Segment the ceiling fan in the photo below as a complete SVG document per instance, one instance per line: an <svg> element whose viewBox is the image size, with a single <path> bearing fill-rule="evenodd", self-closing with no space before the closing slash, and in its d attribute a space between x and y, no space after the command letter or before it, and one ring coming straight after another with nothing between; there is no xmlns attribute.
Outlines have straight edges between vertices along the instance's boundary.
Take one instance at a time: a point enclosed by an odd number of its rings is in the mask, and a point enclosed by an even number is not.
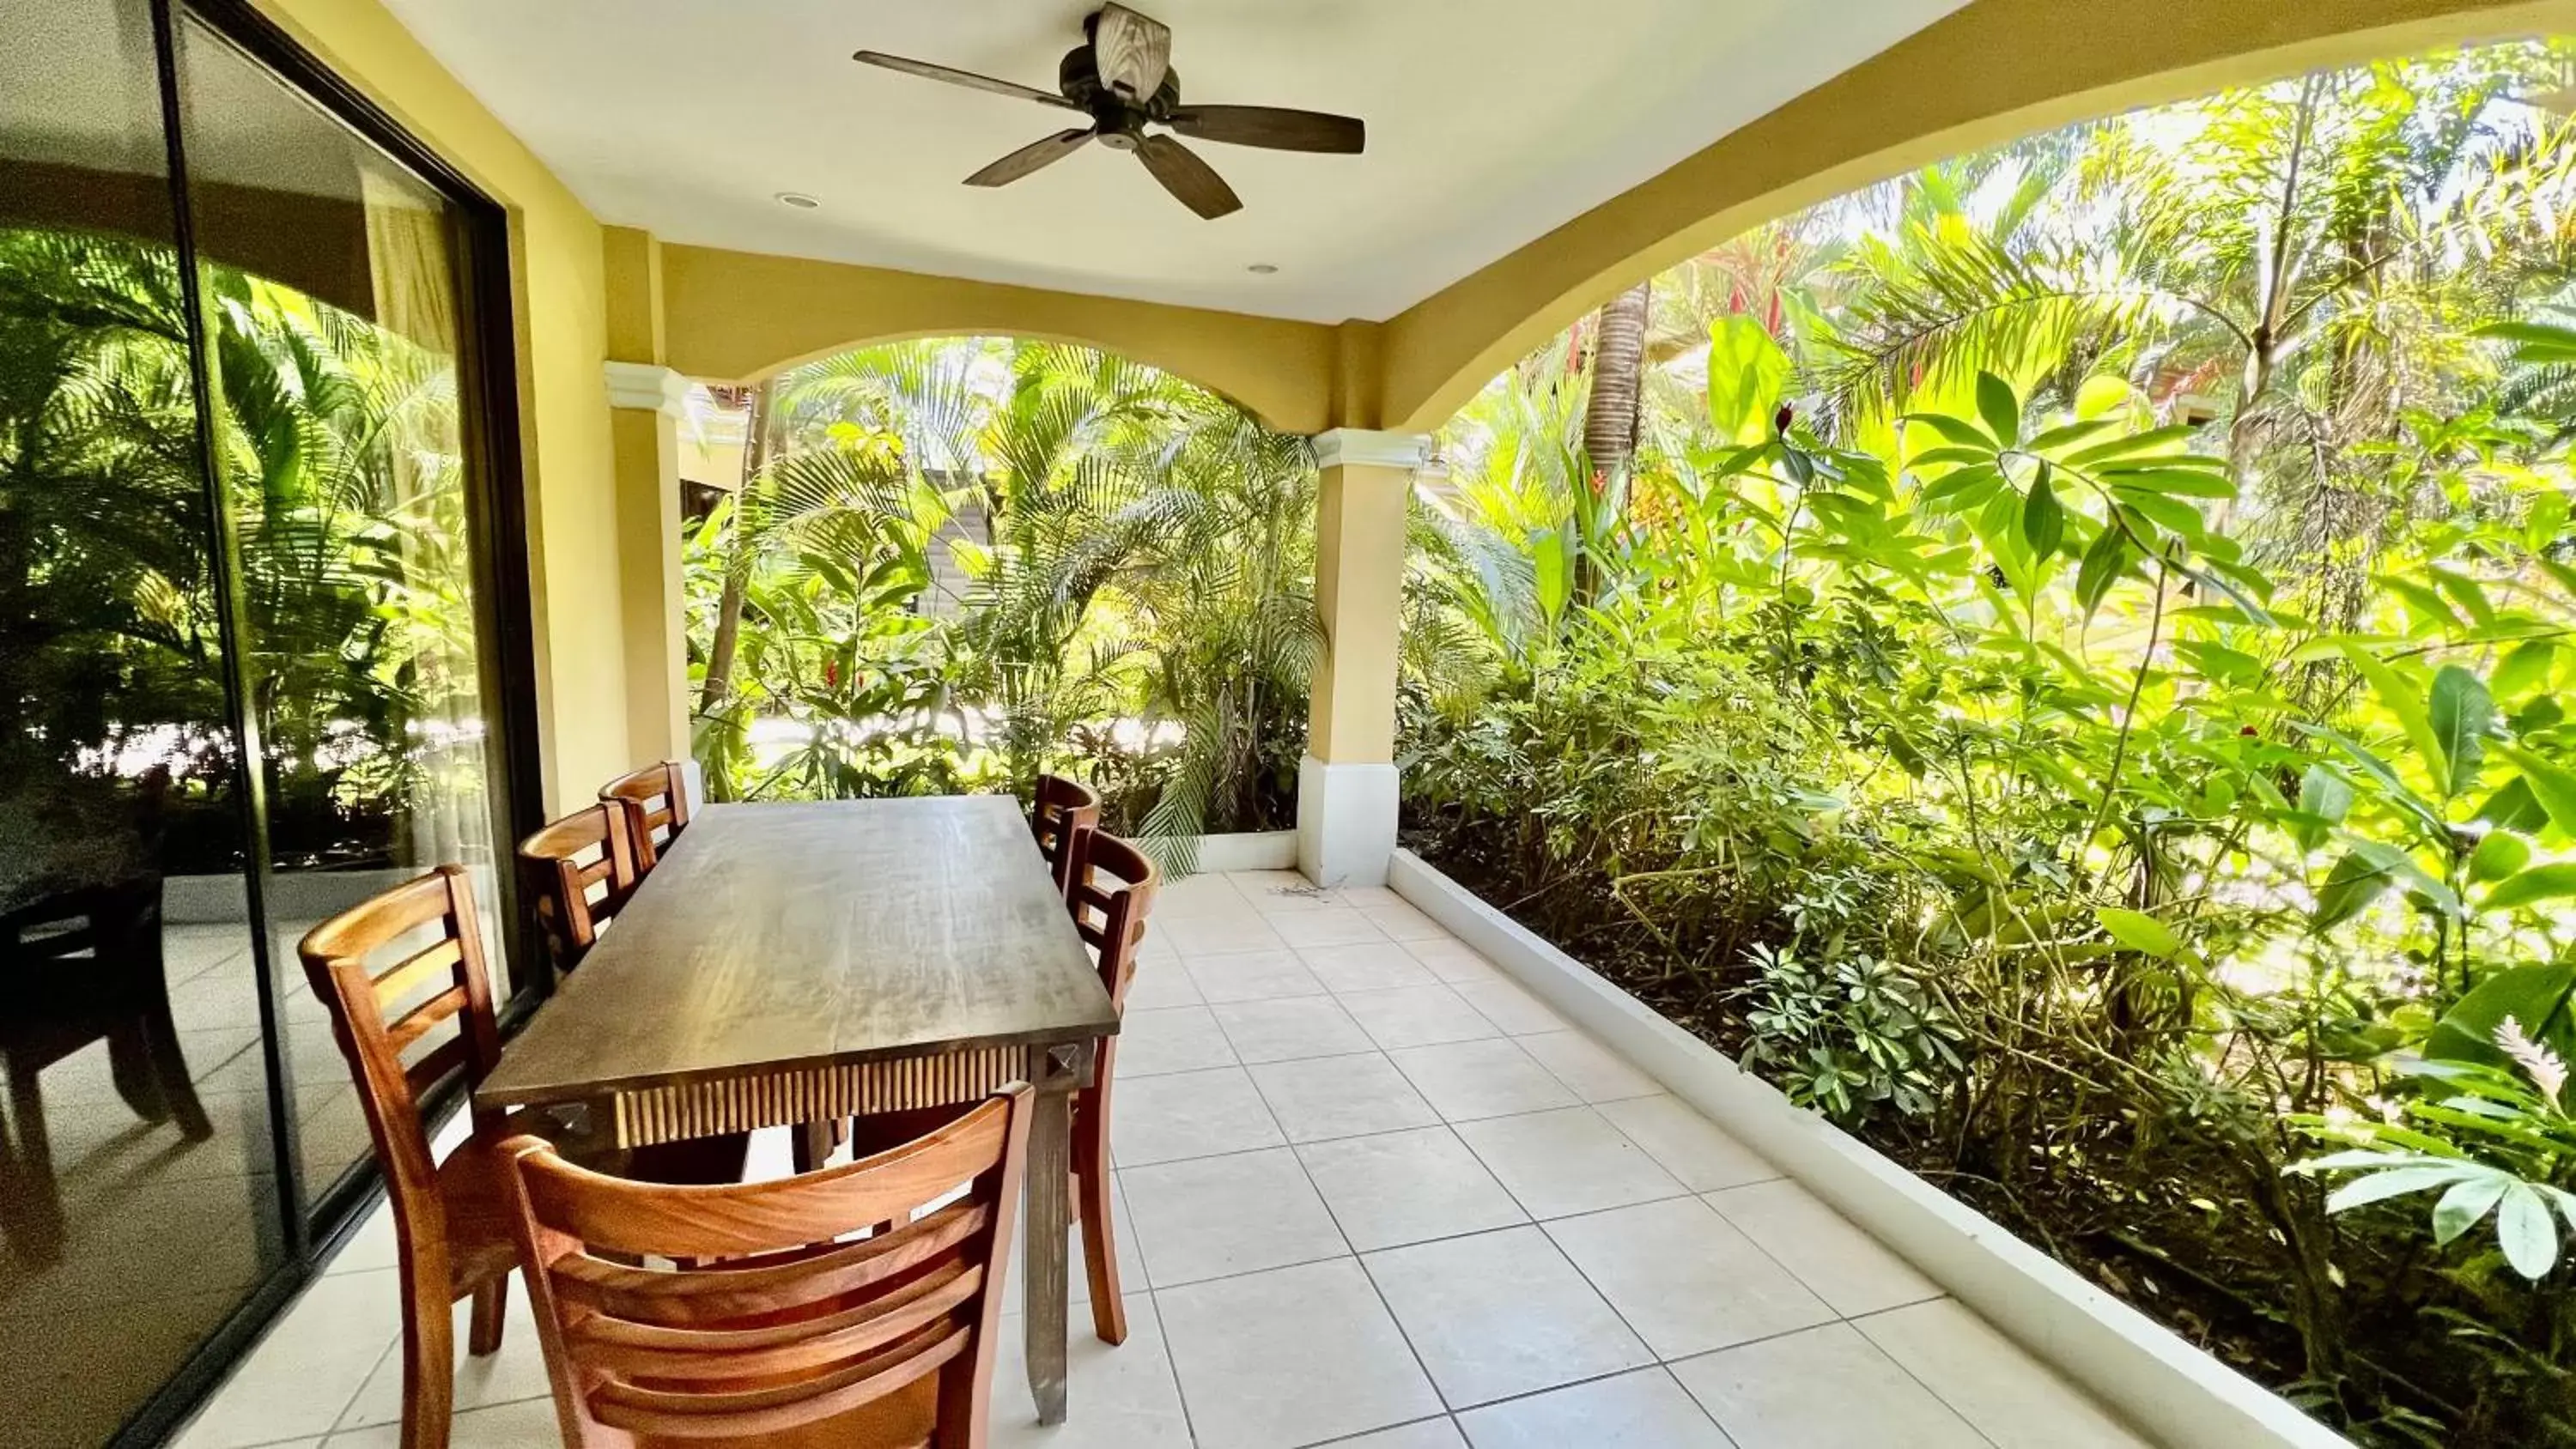
<svg viewBox="0 0 2576 1449"><path fill-rule="evenodd" d="M858 62L1088 114L1092 125L1060 132L1004 156L965 179L968 186L997 187L1019 180L1097 140L1110 149L1133 152L1163 187L1203 219L1214 219L1241 209L1242 202L1213 168L1169 133L1215 142L1314 153L1359 154L1365 147L1365 127L1360 119L1316 112L1260 106L1182 104L1176 74L1170 66L1170 29L1160 22L1112 2L1084 20L1085 41L1060 62L1057 93L931 63L862 49L853 56Z"/></svg>

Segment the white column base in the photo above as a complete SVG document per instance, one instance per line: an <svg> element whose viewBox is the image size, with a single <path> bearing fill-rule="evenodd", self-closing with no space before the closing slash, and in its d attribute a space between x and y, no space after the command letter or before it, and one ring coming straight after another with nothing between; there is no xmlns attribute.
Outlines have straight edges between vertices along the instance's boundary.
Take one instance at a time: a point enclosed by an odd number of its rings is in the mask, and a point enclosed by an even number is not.
<svg viewBox="0 0 2576 1449"><path fill-rule="evenodd" d="M1391 763L1329 764L1307 754L1300 765L1297 828L1297 858L1300 871L1320 887L1384 886L1396 844L1400 794L1397 767Z"/></svg>

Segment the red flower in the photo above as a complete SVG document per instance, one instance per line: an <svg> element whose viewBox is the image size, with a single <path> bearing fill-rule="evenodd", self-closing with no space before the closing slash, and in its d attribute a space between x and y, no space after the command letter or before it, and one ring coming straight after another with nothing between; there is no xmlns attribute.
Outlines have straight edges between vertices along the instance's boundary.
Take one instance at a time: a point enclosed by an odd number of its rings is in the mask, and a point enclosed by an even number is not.
<svg viewBox="0 0 2576 1449"><path fill-rule="evenodd" d="M826 661L825 670L825 676L827 688L837 688L839 681L839 672L837 661Z"/></svg>
<svg viewBox="0 0 2576 1449"><path fill-rule="evenodd" d="M1790 429L1795 417L1794 404L1784 403L1776 411L1774 421L1776 430L1784 435Z"/></svg>

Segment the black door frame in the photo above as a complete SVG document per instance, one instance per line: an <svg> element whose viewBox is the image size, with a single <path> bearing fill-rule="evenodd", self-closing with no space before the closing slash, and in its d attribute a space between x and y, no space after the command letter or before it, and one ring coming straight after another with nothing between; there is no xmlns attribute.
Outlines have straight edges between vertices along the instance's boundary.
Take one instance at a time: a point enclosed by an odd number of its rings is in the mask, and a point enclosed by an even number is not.
<svg viewBox="0 0 2576 1449"><path fill-rule="evenodd" d="M543 790L536 702L536 674L508 211L246 0L149 0L181 274L199 395L198 439L212 505L221 510L223 486L214 476L212 410L182 127L178 40L182 15L194 19L443 194L457 207L462 423L484 713L504 860L494 862L505 950L519 997L542 989L530 920L506 861L507 846L542 820ZM110 1442L117 1449L141 1449L162 1443L191 1415L355 1229L384 1188L372 1156L331 1184L304 1182L294 1133L292 1079L278 998L281 979L272 948L260 893L267 858L255 724L243 704L242 680L228 678L244 826L252 857L246 877L271 1108L270 1123L285 1241L282 1261L135 1412ZM233 611L227 588L218 602L236 673L244 654L233 643ZM218 550L231 548L229 530L219 526Z"/></svg>

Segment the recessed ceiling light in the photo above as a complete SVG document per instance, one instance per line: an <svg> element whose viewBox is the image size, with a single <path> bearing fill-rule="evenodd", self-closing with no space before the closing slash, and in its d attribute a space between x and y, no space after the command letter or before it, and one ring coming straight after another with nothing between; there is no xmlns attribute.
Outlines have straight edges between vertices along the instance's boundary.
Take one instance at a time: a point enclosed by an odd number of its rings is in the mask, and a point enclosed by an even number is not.
<svg viewBox="0 0 2576 1449"><path fill-rule="evenodd" d="M1275 264L1263 263L1250 264L1245 270L1254 275L1265 276L1276 274L1280 269Z"/></svg>
<svg viewBox="0 0 2576 1449"><path fill-rule="evenodd" d="M784 205L795 209L808 210L818 209L821 205L819 199L811 195L799 192L785 191L776 194L775 200Z"/></svg>

